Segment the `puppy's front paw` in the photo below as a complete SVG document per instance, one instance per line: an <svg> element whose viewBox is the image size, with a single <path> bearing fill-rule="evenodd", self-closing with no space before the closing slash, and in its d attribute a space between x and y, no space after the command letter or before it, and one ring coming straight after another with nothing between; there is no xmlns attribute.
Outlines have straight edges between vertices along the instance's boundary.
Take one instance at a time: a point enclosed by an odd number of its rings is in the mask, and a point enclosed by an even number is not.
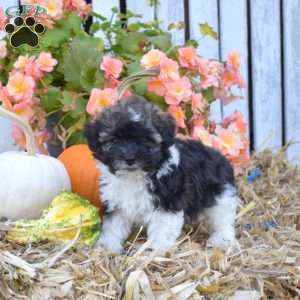
<svg viewBox="0 0 300 300"><path fill-rule="evenodd" d="M98 241L97 241L95 246L98 247L104 248L106 250L110 252L117 253L117 254L121 254L123 250L123 248L120 242L115 239L109 238L108 238L103 235L103 236L100 237Z"/></svg>
<svg viewBox="0 0 300 300"><path fill-rule="evenodd" d="M238 242L233 235L226 235L222 233L216 232L209 237L209 238L207 242L206 247L213 248L220 248L224 250L226 250L231 247L238 247Z"/></svg>

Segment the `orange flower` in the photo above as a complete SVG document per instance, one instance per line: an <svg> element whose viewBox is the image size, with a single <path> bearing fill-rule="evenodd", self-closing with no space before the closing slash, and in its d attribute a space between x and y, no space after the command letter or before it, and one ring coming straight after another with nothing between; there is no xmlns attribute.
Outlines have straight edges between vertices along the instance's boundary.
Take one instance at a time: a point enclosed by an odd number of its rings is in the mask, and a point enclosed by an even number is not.
<svg viewBox="0 0 300 300"><path fill-rule="evenodd" d="M52 72L54 68L54 67L57 63L57 60L53 58L52 57L51 53L43 52L42 51L39 55L39 56L36 61L36 63L40 69L41 70L45 72Z"/></svg>
<svg viewBox="0 0 300 300"><path fill-rule="evenodd" d="M165 54L159 50L153 49L146 54L142 57L141 61L141 65L145 68L149 68L156 67L160 66L161 60L167 58Z"/></svg>
<svg viewBox="0 0 300 300"><path fill-rule="evenodd" d="M167 91L165 98L165 100L168 104L173 105L177 105L181 102L184 101L188 101L192 95L191 84L188 78L187 77L183 77L178 80L167 82L165 84Z"/></svg>
<svg viewBox="0 0 300 300"><path fill-rule="evenodd" d="M170 107L169 105L168 111L173 118L175 119L177 126L181 128L185 128L186 127L185 122L185 114L181 107L179 106L171 105Z"/></svg>
<svg viewBox="0 0 300 300"><path fill-rule="evenodd" d="M162 81L166 81L170 79L174 80L178 80L180 78L178 72L179 66L177 62L171 59L165 58L161 60L160 67L160 73L159 77Z"/></svg>
<svg viewBox="0 0 300 300"><path fill-rule="evenodd" d="M148 91L152 92L158 95L159 96L164 96L166 92L166 89L162 81L158 79L151 79L153 80L149 80L147 84Z"/></svg>
<svg viewBox="0 0 300 300"><path fill-rule="evenodd" d="M24 74L18 71L15 72L10 74L9 79L7 85L7 90L9 95L13 97L16 101L25 100L29 100L32 98L34 90L35 84L35 83L32 77L24 75Z"/></svg>
<svg viewBox="0 0 300 300"><path fill-rule="evenodd" d="M197 59L197 53L195 48L191 47L183 47L178 50L179 54L179 61L181 65L182 66L193 70L196 69L198 64Z"/></svg>
<svg viewBox="0 0 300 300"><path fill-rule="evenodd" d="M117 78L119 77L122 71L123 66L123 62L121 60L109 57L110 56L105 56L103 59L101 64L100 65L101 71L102 69L105 73L106 78L108 78L111 76L116 79Z"/></svg>
<svg viewBox="0 0 300 300"><path fill-rule="evenodd" d="M117 98L117 94L115 90L108 88L102 90L94 88L95 89L92 89L90 97L86 108L87 112L93 116L94 116L100 111L104 108L112 105L116 102Z"/></svg>
<svg viewBox="0 0 300 300"><path fill-rule="evenodd" d="M227 64L230 69L232 69L236 70L240 68L240 55L236 50L232 50L228 55L227 60Z"/></svg>

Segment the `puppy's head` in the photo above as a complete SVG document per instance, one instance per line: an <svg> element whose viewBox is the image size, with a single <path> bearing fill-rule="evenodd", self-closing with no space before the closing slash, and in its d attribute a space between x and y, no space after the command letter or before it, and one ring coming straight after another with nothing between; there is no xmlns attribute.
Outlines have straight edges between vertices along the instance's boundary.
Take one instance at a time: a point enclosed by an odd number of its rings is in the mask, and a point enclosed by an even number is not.
<svg viewBox="0 0 300 300"><path fill-rule="evenodd" d="M95 120L88 124L86 128L86 134L89 146L92 151L95 158L108 166L112 172L123 171L131 171L142 170L148 172L156 170L168 154L168 148L174 143L175 131L175 125L172 117L155 106L146 101L141 97L135 96L131 96L120 101L115 105L105 109L97 116Z"/></svg>

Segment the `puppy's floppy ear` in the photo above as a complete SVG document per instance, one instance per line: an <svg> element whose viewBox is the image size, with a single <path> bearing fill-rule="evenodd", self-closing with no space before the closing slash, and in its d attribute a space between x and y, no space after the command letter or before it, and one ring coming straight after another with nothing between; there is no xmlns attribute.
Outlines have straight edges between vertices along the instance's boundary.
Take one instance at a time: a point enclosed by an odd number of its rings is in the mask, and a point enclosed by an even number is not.
<svg viewBox="0 0 300 300"><path fill-rule="evenodd" d="M99 124L96 119L95 121L92 121L87 124L86 124L85 128L84 133L87 139L89 148L92 152L96 152L97 148L99 133Z"/></svg>
<svg viewBox="0 0 300 300"><path fill-rule="evenodd" d="M162 138L162 143L166 145L167 146L173 145L176 132L176 126L174 120L169 113L160 111L156 113L153 119L154 125L157 131L158 131Z"/></svg>

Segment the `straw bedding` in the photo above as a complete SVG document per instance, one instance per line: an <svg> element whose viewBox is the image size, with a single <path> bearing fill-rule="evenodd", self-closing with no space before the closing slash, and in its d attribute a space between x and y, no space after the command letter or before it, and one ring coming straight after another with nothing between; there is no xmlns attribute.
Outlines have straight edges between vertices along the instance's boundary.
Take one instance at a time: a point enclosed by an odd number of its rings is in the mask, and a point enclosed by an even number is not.
<svg viewBox="0 0 300 300"><path fill-rule="evenodd" d="M5 241L3 231L0 240L0 299L77 299L160 299L227 299L236 300L277 299L300 300L300 171L285 160L284 150L276 154L265 152L254 156L250 163L249 170L259 166L263 174L252 183L247 182L245 175L238 178L240 194L240 205L236 225L240 248L230 250L225 253L216 249L205 249L204 245L207 238L207 230L204 222L196 227L187 227L177 245L164 256L154 256L144 251L142 245L145 238L139 229L127 244L127 255L109 256L102 250L72 247L75 241L65 245L51 244L30 245L26 247L11 244Z"/></svg>

